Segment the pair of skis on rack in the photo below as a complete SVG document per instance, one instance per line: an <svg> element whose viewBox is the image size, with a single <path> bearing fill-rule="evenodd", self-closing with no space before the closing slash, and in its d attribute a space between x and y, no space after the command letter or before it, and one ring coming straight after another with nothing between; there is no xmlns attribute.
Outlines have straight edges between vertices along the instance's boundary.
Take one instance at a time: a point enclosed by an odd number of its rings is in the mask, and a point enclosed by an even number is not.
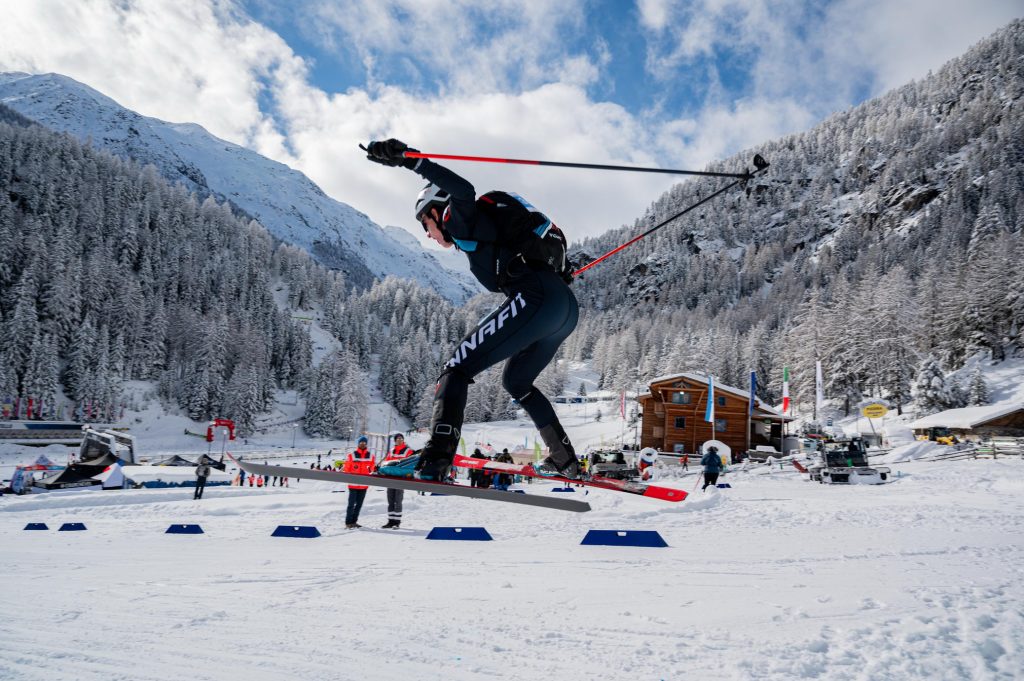
<svg viewBox="0 0 1024 681"><path fill-rule="evenodd" d="M477 488L451 483L369 474L370 475L252 463L231 457L240 468L250 474L322 480L341 483L356 484L483 499L577 512L591 511L589 502L569 498L524 494L486 488ZM572 479L556 476L540 476L530 464L506 463L456 455L452 465L495 474L505 474L537 477L566 485L576 485L616 491L672 502L681 502L688 496L685 491L654 485L597 476L580 479Z"/></svg>

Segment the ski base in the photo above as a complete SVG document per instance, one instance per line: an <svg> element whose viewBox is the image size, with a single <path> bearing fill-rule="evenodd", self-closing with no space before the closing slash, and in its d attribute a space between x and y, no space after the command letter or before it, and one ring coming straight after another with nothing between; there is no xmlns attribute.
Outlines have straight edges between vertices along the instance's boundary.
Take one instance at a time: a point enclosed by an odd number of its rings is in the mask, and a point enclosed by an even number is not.
<svg viewBox="0 0 1024 681"><path fill-rule="evenodd" d="M460 467L491 472L526 476L563 483L567 485L578 484L584 486L623 492L671 502L682 502L688 494L682 490L639 482L625 481L612 478L596 477L585 477L578 479L555 476L539 475L530 464L506 463L464 456L456 454L453 464Z"/></svg>
<svg viewBox="0 0 1024 681"><path fill-rule="evenodd" d="M578 500L516 493L497 490L471 487L449 483L373 475L369 475L253 463L246 461L240 461L231 457L240 468L250 474L280 476L292 478L321 480L331 482L373 486L480 499L574 512L584 512L592 510L588 502Z"/></svg>

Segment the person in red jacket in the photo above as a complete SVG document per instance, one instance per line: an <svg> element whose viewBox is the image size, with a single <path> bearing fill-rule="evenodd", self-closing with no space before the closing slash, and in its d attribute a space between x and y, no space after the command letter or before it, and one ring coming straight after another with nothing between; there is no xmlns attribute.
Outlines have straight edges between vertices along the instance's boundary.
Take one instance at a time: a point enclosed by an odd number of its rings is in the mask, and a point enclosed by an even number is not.
<svg viewBox="0 0 1024 681"><path fill-rule="evenodd" d="M366 436L360 436L357 441L357 446L356 450L348 454L342 468L343 472L369 475L374 472L375 466L373 455L368 449L368 440ZM367 485L348 484L349 494L346 516L346 529L352 529L362 527L358 523L358 517L367 492Z"/></svg>
<svg viewBox="0 0 1024 681"><path fill-rule="evenodd" d="M395 529L400 527L402 517L404 490L387 488L388 510L388 522L381 527L385 529ZM407 458L414 454L414 450L405 443L403 434L399 433L394 436L394 447L387 455L382 465L392 464Z"/></svg>

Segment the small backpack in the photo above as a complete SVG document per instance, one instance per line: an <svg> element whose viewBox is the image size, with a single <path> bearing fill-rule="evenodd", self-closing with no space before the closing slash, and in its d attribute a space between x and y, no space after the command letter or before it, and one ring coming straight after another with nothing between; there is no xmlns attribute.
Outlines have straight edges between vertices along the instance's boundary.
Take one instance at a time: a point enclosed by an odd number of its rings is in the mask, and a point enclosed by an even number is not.
<svg viewBox="0 0 1024 681"><path fill-rule="evenodd" d="M518 194L501 191L490 191L477 198L477 209L492 219L501 232L499 236L501 246L511 252L512 256L499 274L499 280L514 277L515 266L548 269L560 275L567 283L571 283L573 268L566 255L567 241L562 231L548 218Z"/></svg>

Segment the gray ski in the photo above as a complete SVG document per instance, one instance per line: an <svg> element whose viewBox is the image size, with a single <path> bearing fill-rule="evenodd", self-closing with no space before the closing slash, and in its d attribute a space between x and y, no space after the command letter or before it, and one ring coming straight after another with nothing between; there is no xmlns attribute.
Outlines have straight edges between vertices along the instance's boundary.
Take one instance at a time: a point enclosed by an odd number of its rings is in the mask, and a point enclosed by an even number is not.
<svg viewBox="0 0 1024 681"><path fill-rule="evenodd" d="M488 488L475 488L454 484L372 475L354 474L350 473L252 463L247 461L239 461L231 457L246 473L281 477L322 480L332 482L364 485L467 497L576 512L584 512L592 510L588 502L558 497L549 497L496 490Z"/></svg>

